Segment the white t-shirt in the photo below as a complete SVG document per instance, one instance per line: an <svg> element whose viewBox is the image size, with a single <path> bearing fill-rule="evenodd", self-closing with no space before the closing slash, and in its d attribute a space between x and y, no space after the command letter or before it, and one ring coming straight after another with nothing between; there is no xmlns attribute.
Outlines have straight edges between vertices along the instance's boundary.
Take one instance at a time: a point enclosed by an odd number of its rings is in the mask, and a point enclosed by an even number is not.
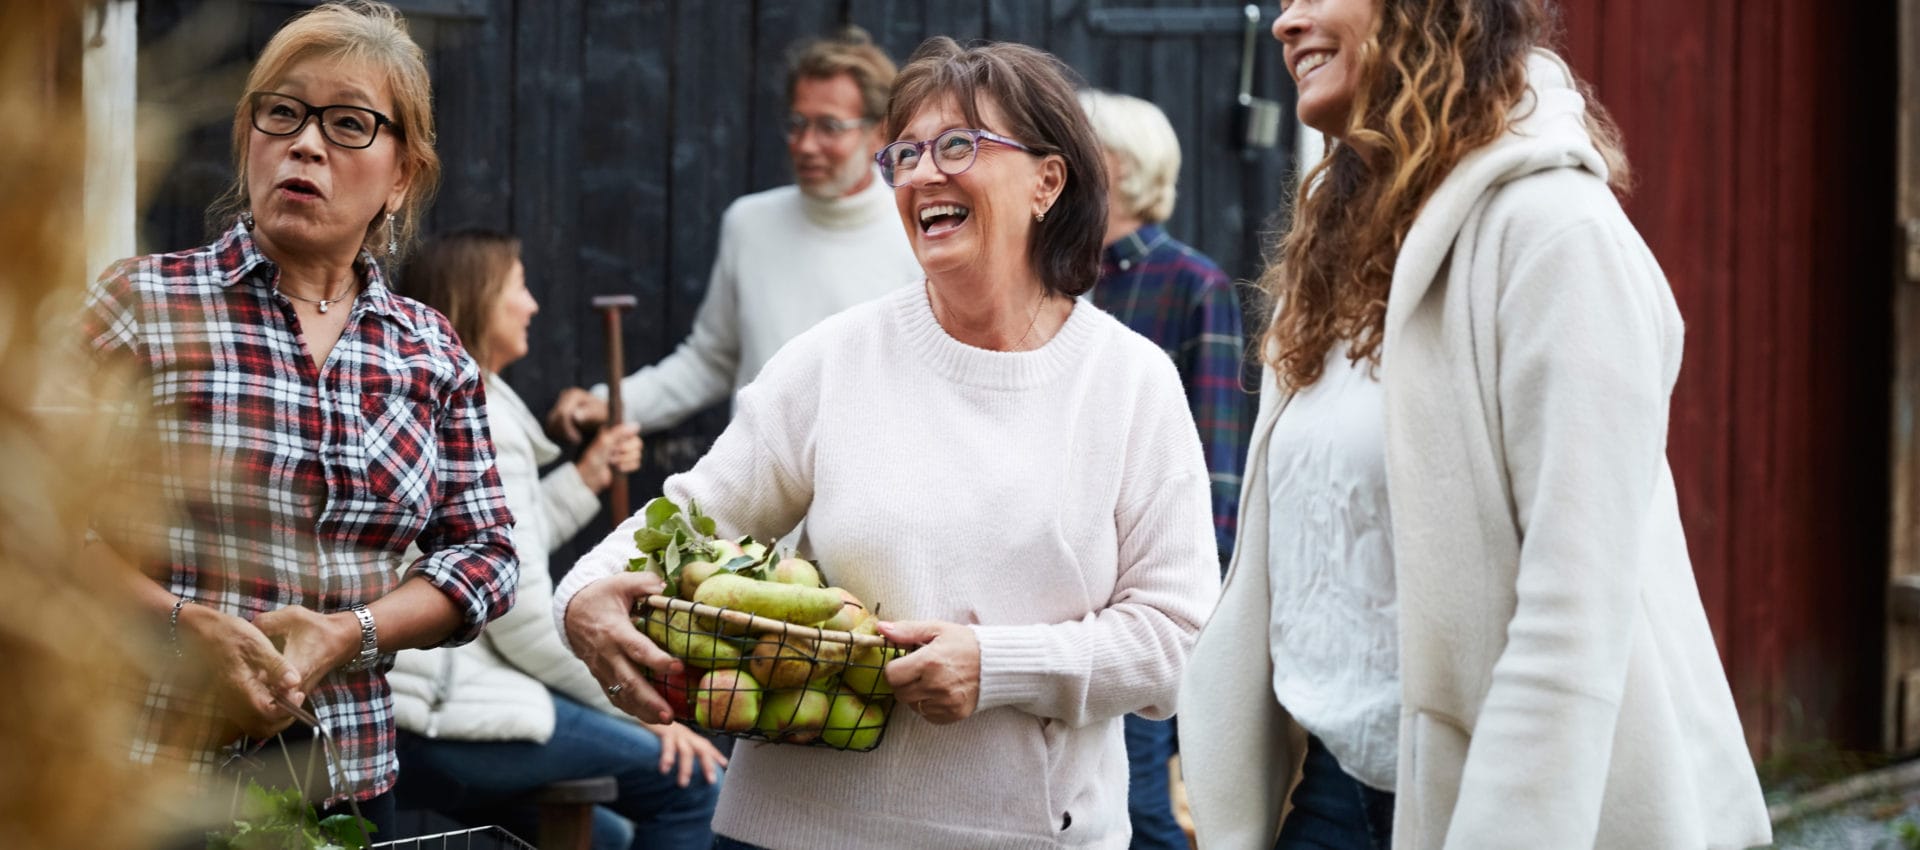
<svg viewBox="0 0 1920 850"><path fill-rule="evenodd" d="M1343 343L1331 350L1321 379L1293 396L1274 424L1268 452L1269 564L1272 590L1270 632L1274 694L1305 730L1317 735L1350 775L1374 788L1390 791L1395 788L1400 700L1397 607L1384 449L1383 390L1368 361L1352 364Z"/></svg>

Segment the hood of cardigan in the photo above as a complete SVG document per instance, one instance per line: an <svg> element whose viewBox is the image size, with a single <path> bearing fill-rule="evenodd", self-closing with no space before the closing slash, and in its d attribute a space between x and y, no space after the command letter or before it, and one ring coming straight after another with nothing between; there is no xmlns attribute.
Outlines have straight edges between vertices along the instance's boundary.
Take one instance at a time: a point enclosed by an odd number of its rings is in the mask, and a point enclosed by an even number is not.
<svg viewBox="0 0 1920 850"><path fill-rule="evenodd" d="M1528 62L1528 90L1513 111L1514 120L1505 135L1462 158L1422 207L1405 239L1393 273L1386 323L1388 335L1392 335L1432 283L1460 231L1488 192L1504 183L1539 172L1563 168L1583 169L1605 182L1608 178L1607 166L1586 127L1586 103L1566 62L1551 52L1535 48Z"/></svg>

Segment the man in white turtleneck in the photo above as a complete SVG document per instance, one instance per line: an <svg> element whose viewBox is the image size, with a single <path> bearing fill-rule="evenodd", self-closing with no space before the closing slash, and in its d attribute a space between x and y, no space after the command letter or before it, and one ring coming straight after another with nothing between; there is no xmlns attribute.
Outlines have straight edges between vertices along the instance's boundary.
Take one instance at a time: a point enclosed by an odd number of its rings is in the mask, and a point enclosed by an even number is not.
<svg viewBox="0 0 1920 850"><path fill-rule="evenodd" d="M709 288L689 335L671 355L624 378L621 389L625 418L650 433L675 426L693 414L724 400L752 380L780 346L826 317L920 278L921 273L897 214L892 190L877 178L873 154L883 143L883 119L896 67L862 30L852 26L832 37L804 42L792 52L788 77L789 114L785 130L796 183L741 197L725 211ZM606 388L601 384L590 391L572 387L562 392L546 422L555 437L577 442L580 428L596 426L607 419Z"/></svg>

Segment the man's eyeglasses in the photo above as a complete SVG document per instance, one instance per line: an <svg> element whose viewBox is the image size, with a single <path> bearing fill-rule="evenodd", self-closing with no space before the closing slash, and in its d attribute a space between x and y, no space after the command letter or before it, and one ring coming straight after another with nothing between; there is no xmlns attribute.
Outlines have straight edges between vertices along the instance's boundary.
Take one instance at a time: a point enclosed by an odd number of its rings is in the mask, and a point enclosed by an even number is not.
<svg viewBox="0 0 1920 850"><path fill-rule="evenodd" d="M981 142L992 142L1033 154L1040 155L1033 148L1012 139L982 129L954 128L943 132L932 140L912 141L895 141L883 147L875 157L880 167L883 180L891 187L898 188L906 184L923 154L930 146L933 153L932 161L938 171L951 177L965 172L975 163Z"/></svg>
<svg viewBox="0 0 1920 850"><path fill-rule="evenodd" d="M342 148L363 149L373 145L381 126L393 127L399 133L399 126L386 116L372 109L348 105L315 106L293 96L271 92L255 92L250 95L252 110L252 124L257 131L274 136L288 136L301 132L312 117L319 116L322 135L331 143Z"/></svg>
<svg viewBox="0 0 1920 850"><path fill-rule="evenodd" d="M810 128L824 139L830 140L839 138L850 132L869 126L874 122L869 119L844 119L827 117L813 118L797 114L790 114L785 121L785 134L790 141L796 141L803 137Z"/></svg>

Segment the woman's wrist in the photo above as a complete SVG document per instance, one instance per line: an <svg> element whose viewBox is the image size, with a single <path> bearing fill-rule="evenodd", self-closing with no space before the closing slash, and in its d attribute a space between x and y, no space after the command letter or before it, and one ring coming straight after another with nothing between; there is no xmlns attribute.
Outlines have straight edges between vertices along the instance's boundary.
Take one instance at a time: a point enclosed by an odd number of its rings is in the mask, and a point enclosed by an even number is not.
<svg viewBox="0 0 1920 850"><path fill-rule="evenodd" d="M612 475L606 463L598 458L595 451L589 448L575 464L576 469L583 483L588 489L597 494L603 492L611 485Z"/></svg>
<svg viewBox="0 0 1920 850"><path fill-rule="evenodd" d="M362 655L364 633L360 618L353 609L329 613L325 617L334 651L330 657L330 670L347 670L362 669L356 666Z"/></svg>

